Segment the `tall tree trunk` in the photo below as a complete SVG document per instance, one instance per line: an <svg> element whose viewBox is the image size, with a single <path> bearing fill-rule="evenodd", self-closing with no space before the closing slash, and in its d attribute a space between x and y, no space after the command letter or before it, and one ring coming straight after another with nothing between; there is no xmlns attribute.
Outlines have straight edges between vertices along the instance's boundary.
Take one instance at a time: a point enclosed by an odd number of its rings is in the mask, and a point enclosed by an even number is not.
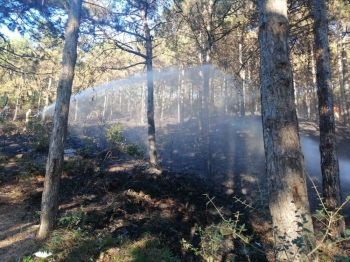
<svg viewBox="0 0 350 262"><path fill-rule="evenodd" d="M260 61L260 74L263 134L266 162L266 169L268 178L269 200L269 206L272 218L275 241L276 261L309 261L306 255L297 245L298 239L304 239L303 247L310 250L312 245L307 241L311 238L304 236L308 233L301 229L306 228L312 232L313 228L310 212L307 192L304 157L301 149L298 123L294 98L293 80L288 40L289 32L289 23L287 15L287 0L259 0L259 14L260 18L259 25Z"/></svg>
<svg viewBox="0 0 350 262"><path fill-rule="evenodd" d="M15 112L14 114L13 121L16 121L18 113L20 109L20 105L21 93L22 88L24 84L24 74L22 69L21 78L21 83L18 88L19 89L18 92L16 100Z"/></svg>
<svg viewBox="0 0 350 262"><path fill-rule="evenodd" d="M64 146L66 139L68 119L70 99L74 74L74 69L77 57L77 45L80 21L82 5L82 0L69 0L68 19L65 31L65 42L62 59L62 66L57 91L57 97L54 115L52 135L51 135L49 151L46 166L46 171L43 194L42 195L41 209L40 226L38 234L38 239L45 239L53 229L56 222L59 202L59 189L63 165L63 159Z"/></svg>
<svg viewBox="0 0 350 262"><path fill-rule="evenodd" d="M209 126L209 93L210 79L211 69L210 65L211 61L212 36L212 18L214 6L214 0L209 0L206 12L207 14L205 18L205 22L207 37L206 41L204 43L203 53L204 59L201 61L204 61L203 72L203 82L202 103L202 107L201 122L204 145L204 168L205 176L209 177L211 173L211 164L210 149Z"/></svg>
<svg viewBox="0 0 350 262"><path fill-rule="evenodd" d="M179 70L178 83L178 104L178 123L182 125L184 121L184 89L183 82L184 74L184 70L183 66L180 66Z"/></svg>
<svg viewBox="0 0 350 262"><path fill-rule="evenodd" d="M38 96L37 111L38 113L40 110L41 101L42 93L42 88L39 88L41 89L37 92L39 92Z"/></svg>
<svg viewBox="0 0 350 262"><path fill-rule="evenodd" d="M335 124L333 106L332 84L332 80L330 64L330 57L328 41L328 29L327 14L325 0L314 0L314 30L315 50L317 87L319 118L320 142L321 168L322 175L323 195L326 207L331 212L336 210L341 204L340 180L339 175L339 164L336 149ZM332 229L331 237L334 239L345 234L344 220L341 219L332 223Z"/></svg>
<svg viewBox="0 0 350 262"><path fill-rule="evenodd" d="M223 83L222 97L222 115L227 115L228 113L228 84L226 71L225 69Z"/></svg>
<svg viewBox="0 0 350 262"><path fill-rule="evenodd" d="M46 116L46 110L44 110L48 107L49 103L49 92L51 88L52 83L52 79L50 76L48 86L46 94L45 103L45 105L42 112L42 121L44 121Z"/></svg>
<svg viewBox="0 0 350 262"><path fill-rule="evenodd" d="M5 93L4 97L5 95L3 107L7 106L8 102L8 94L6 91Z"/></svg>
<svg viewBox="0 0 350 262"><path fill-rule="evenodd" d="M209 128L209 93L210 71L210 67L209 63L206 63L203 67L203 77L202 108L202 119L201 117L202 123L201 122L202 128L202 133L204 144L204 167L205 177L209 177L211 173L211 166L210 149Z"/></svg>
<svg viewBox="0 0 350 262"><path fill-rule="evenodd" d="M245 70L243 67L243 50L242 43L239 43L239 57L240 69L239 76L240 74L241 88L240 107L240 113L241 117L245 117ZM241 39L242 39L243 42L243 36Z"/></svg>
<svg viewBox="0 0 350 262"><path fill-rule="evenodd" d="M21 92L22 87L20 84L18 94L16 100L15 112L14 113L13 121L16 121L17 119L18 112L20 108L20 104Z"/></svg>
<svg viewBox="0 0 350 262"><path fill-rule="evenodd" d="M104 99L103 108L102 115L102 119L105 120L106 110L107 112L108 100L108 95L106 91L105 90Z"/></svg>
<svg viewBox="0 0 350 262"><path fill-rule="evenodd" d="M145 34L146 44L146 57L147 79L147 84L148 90L147 88L148 93L147 102L147 111L148 129L149 151L149 164L150 168L157 168L158 166L157 160L156 145L155 125L154 114L154 90L153 71L152 58L153 60L152 49L153 49L152 44L152 37L148 26L146 12L145 10L141 10L141 17L143 24L143 30Z"/></svg>
<svg viewBox="0 0 350 262"><path fill-rule="evenodd" d="M337 46L338 66L338 75L340 88L341 96L340 101L341 115L343 119L343 122L347 125L348 123L348 119L347 121L348 116L346 107L346 103L344 83L344 76L343 59L343 55L342 44L339 42Z"/></svg>
<svg viewBox="0 0 350 262"><path fill-rule="evenodd" d="M145 110L146 106L145 108L145 101L146 87L143 83L142 85L141 90L141 111L140 120L140 124L144 124L144 116L146 115Z"/></svg>
<svg viewBox="0 0 350 262"><path fill-rule="evenodd" d="M319 117L318 112L318 107L316 102L317 96L317 87L316 70L315 59L313 47L312 45L311 50L311 66L312 84L312 99L313 103L311 103L312 105L312 109L314 110L311 110L312 119L318 120Z"/></svg>
<svg viewBox="0 0 350 262"><path fill-rule="evenodd" d="M163 121L164 119L164 115L166 100L166 92L164 87L161 92L160 109L160 118L159 116L160 121Z"/></svg>
<svg viewBox="0 0 350 262"><path fill-rule="evenodd" d="M193 100L194 86L191 80L189 91L189 95L190 109L190 116L193 117L193 105L194 101Z"/></svg>
<svg viewBox="0 0 350 262"><path fill-rule="evenodd" d="M76 122L78 118L79 104L79 99L76 99L75 102L75 108L74 121Z"/></svg>
<svg viewBox="0 0 350 262"><path fill-rule="evenodd" d="M344 99L345 100L343 112L346 117L345 123L348 127L349 129L350 125L349 121L350 113L350 103L349 99L350 97L349 78L348 65L347 58L347 54L346 47L344 41L342 43L342 50L341 54L342 58L342 73L344 84L344 89L342 93L342 99Z"/></svg>

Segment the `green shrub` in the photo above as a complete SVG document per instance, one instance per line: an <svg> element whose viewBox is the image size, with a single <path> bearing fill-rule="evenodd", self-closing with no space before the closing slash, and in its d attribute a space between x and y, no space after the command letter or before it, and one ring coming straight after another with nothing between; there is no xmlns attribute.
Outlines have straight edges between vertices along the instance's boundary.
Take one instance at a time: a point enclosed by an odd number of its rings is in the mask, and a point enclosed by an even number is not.
<svg viewBox="0 0 350 262"><path fill-rule="evenodd" d="M12 134L10 133L17 129L17 127L14 123L7 121L5 121L1 123L1 127L2 133L7 134Z"/></svg>
<svg viewBox="0 0 350 262"><path fill-rule="evenodd" d="M211 198L207 195L206 196L209 200L206 205L212 204L215 209L212 213L221 217L221 222L214 224L214 223L204 228L196 227L196 230L199 234L201 242L200 241L199 247L194 247L183 238L180 242L185 250L189 250L194 252L194 254L201 257L208 262L219 261L220 253L220 249L223 249L225 246L225 238L237 239L245 245L249 245L250 237L245 235L247 230L245 224L239 225L240 213L238 212L234 215L234 219L229 218L229 219L224 218L221 211L221 208L217 207L213 201L215 197Z"/></svg>
<svg viewBox="0 0 350 262"><path fill-rule="evenodd" d="M45 164L32 162L29 161L25 166L24 171L32 175L37 176L44 176L46 171L45 166Z"/></svg>
<svg viewBox="0 0 350 262"><path fill-rule="evenodd" d="M74 227L79 225L84 226L84 225L86 221L86 217L82 209L82 207L79 207L78 209L69 213L67 213L59 219L59 224L67 226L68 229L72 229Z"/></svg>
<svg viewBox="0 0 350 262"><path fill-rule="evenodd" d="M123 133L122 128L120 123L115 123L117 124L113 124L107 131L107 138L108 140L114 147L119 148L121 147L125 139L123 135Z"/></svg>
<svg viewBox="0 0 350 262"><path fill-rule="evenodd" d="M13 131L17 129L17 126L13 123L1 117L0 118L0 129L1 133L3 136L3 147L5 147L5 142L6 140L5 135L10 135Z"/></svg>
<svg viewBox="0 0 350 262"><path fill-rule="evenodd" d="M49 137L50 133L47 129L45 125L37 118L32 118L28 123L27 130L29 134L33 135L33 138L31 142L32 148L36 151L47 151L49 147Z"/></svg>
<svg viewBox="0 0 350 262"><path fill-rule="evenodd" d="M84 158L90 158L94 156L97 149L96 146L96 140L89 138L88 139L84 139L84 147L77 150L77 153Z"/></svg>
<svg viewBox="0 0 350 262"><path fill-rule="evenodd" d="M143 157L144 154L144 150L139 148L139 146L138 145L133 143L133 144L128 145L126 148L126 154L127 154L134 157L141 157L139 158Z"/></svg>

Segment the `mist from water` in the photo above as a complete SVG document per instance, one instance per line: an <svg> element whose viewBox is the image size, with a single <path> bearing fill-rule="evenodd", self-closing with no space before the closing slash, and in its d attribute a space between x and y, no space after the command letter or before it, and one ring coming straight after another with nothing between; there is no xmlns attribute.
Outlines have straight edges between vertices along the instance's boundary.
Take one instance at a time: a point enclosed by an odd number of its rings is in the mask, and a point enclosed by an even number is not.
<svg viewBox="0 0 350 262"><path fill-rule="evenodd" d="M222 176L229 195L234 192L234 184L244 187L244 179L254 174L256 180L266 181L261 119L258 105L253 105L252 101L260 95L255 86L247 86L245 101L248 117L244 118L240 117L240 102L242 92L240 82L215 67L211 67L210 100L209 108L211 113L209 117L210 127L210 145L213 176ZM153 72L154 84L154 100L157 150L161 167L173 172L182 172L202 176L204 172L204 155L201 149L202 142L199 128L202 80L203 67L198 67L185 68L183 72L176 68L172 68L159 72ZM140 75L107 83L94 88L90 88L72 96L71 100L69 120L69 130L75 134L93 137L101 137L107 128L114 123L121 122L125 136L130 143L137 143L140 148L147 147L148 140L147 133L146 105L147 83L146 75ZM301 136L301 143L305 158L307 171L319 186L321 181L320 158L318 143L308 137ZM345 195L349 193L349 185L350 162L340 155L339 160L342 191ZM45 109L47 114L52 114L55 105L53 104ZM184 122L179 124L178 110L182 111ZM183 103L178 103L183 91Z"/></svg>

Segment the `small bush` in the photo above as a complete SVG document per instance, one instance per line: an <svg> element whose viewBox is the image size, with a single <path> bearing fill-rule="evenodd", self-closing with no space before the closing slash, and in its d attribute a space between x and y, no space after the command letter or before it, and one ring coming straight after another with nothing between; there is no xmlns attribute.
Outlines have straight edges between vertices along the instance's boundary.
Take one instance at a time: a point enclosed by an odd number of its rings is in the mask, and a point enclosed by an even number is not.
<svg viewBox="0 0 350 262"><path fill-rule="evenodd" d="M45 164L29 162L25 165L25 171L32 175L37 176L44 176L46 171L45 168Z"/></svg>
<svg viewBox="0 0 350 262"><path fill-rule="evenodd" d="M96 152L97 149L96 142L94 139L87 138L89 139L84 139L84 147L78 150L77 151L78 154L84 158L90 158L94 156Z"/></svg>
<svg viewBox="0 0 350 262"><path fill-rule="evenodd" d="M1 129L3 133L8 135L10 134L17 129L17 127L14 123L6 121L2 123L1 128Z"/></svg>
<svg viewBox="0 0 350 262"><path fill-rule="evenodd" d="M133 143L133 144L128 145L126 148L126 154L127 154L134 157L141 157L139 158L143 157L144 154L144 150L139 148L139 146L138 145Z"/></svg>
<svg viewBox="0 0 350 262"><path fill-rule="evenodd" d="M81 207L78 208L78 209L72 212L68 213L67 213L59 219L59 223L60 225L64 225L69 229L71 229L79 225L84 226L86 219L86 217Z"/></svg>
<svg viewBox="0 0 350 262"><path fill-rule="evenodd" d="M32 148L36 151L47 151L49 147L49 137L50 133L47 129L45 125L38 119L37 118L33 118L32 120L28 122L27 131L34 136L31 142L32 146Z"/></svg>
<svg viewBox="0 0 350 262"><path fill-rule="evenodd" d="M122 128L120 123L117 123L113 125L107 130L107 138L108 140L114 147L119 148L120 148L123 143L125 139L123 135L123 133Z"/></svg>
<svg viewBox="0 0 350 262"><path fill-rule="evenodd" d="M185 250L189 250L194 252L194 254L201 257L205 260L209 262L217 261L221 261L220 256L220 250L225 249L225 238L233 239L237 239L241 241L245 245L249 245L250 237L243 234L247 231L245 224L239 225L240 212L238 212L234 215L236 219L225 219L221 212L221 208L217 207L213 201L214 198L211 198L207 195L205 196L210 200L206 203L213 205L215 209L212 213L221 216L221 221L217 224L213 224L206 227L205 228L197 227L196 230L199 234L201 242L200 241L199 247L194 247L183 238L180 242Z"/></svg>
<svg viewBox="0 0 350 262"><path fill-rule="evenodd" d="M5 147L5 139L6 141L5 135L10 135L11 133L17 129L17 127L14 123L10 122L5 119L1 117L0 118L0 129L1 133L4 137L3 138L3 147Z"/></svg>

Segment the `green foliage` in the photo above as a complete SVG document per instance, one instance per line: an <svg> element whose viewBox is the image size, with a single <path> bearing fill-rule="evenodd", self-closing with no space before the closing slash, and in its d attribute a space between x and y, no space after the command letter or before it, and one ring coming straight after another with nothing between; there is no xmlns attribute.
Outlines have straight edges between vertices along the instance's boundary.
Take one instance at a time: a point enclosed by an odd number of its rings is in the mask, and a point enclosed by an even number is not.
<svg viewBox="0 0 350 262"><path fill-rule="evenodd" d="M65 159L63 168L64 172L68 173L69 174L71 173L85 175L94 175L100 172L101 168L102 167L97 166L98 163L93 159L84 158L80 157L73 157L75 158L71 158Z"/></svg>
<svg viewBox="0 0 350 262"><path fill-rule="evenodd" d="M318 222L323 225L323 230L318 233L321 238L317 245L311 252L319 252L320 256L325 257L325 261L329 260L344 261L350 261L350 257L348 256L347 252L340 247L339 246L340 243L350 240L350 237L344 237L333 238L333 234L334 226L343 222L344 218L341 213L344 207L350 200L350 196L347 196L345 201L338 207L333 211L328 210L325 203L312 179L309 177L317 194L318 198L320 202L321 209L316 211L314 216ZM346 228L345 233L348 236L349 236L350 230ZM331 249L336 250L335 255L333 250Z"/></svg>
<svg viewBox="0 0 350 262"><path fill-rule="evenodd" d="M120 262L124 261L147 262L160 261L171 262L175 262L179 261L177 257L173 255L173 253L169 249L159 247L160 243L159 239L151 236L149 233L145 233L143 238L136 242L127 242L120 247L125 251L119 253L114 257L114 261L120 261Z"/></svg>
<svg viewBox="0 0 350 262"><path fill-rule="evenodd" d="M40 163L31 162L27 162L24 168L24 171L36 176L44 176L45 174L45 165Z"/></svg>
<svg viewBox="0 0 350 262"><path fill-rule="evenodd" d="M5 120L2 118L0 119L3 119L1 124L1 129L2 133L7 135L11 134L14 130L16 130L17 127L13 122Z"/></svg>
<svg viewBox="0 0 350 262"><path fill-rule="evenodd" d="M59 219L59 224L64 225L69 229L70 229L79 225L83 226L85 224L86 218L86 217L80 206L77 210L70 213L67 213Z"/></svg>
<svg viewBox="0 0 350 262"><path fill-rule="evenodd" d="M10 135L13 131L17 129L17 126L12 122L2 117L0 117L0 129L1 133L3 136L3 147L5 147L5 143L6 139L5 135Z"/></svg>
<svg viewBox="0 0 350 262"><path fill-rule="evenodd" d="M32 148L36 151L47 151L49 147L49 138L50 132L43 122L41 122L39 118L33 118L28 122L27 131L28 132L34 137L31 141Z"/></svg>
<svg viewBox="0 0 350 262"><path fill-rule="evenodd" d="M134 144L127 145L126 150L125 150L128 155L135 157L139 157L139 158L143 157L145 151L144 149L140 149L138 145L133 143Z"/></svg>
<svg viewBox="0 0 350 262"><path fill-rule="evenodd" d="M95 139L87 138L88 139L84 139L84 147L77 150L77 153L84 158L90 158L94 156L96 152L96 141Z"/></svg>
<svg viewBox="0 0 350 262"><path fill-rule="evenodd" d="M319 223L324 226L318 232L319 237L316 243L314 233L306 227L307 222L306 214L300 214L298 209L295 212L295 221L300 229L297 232L298 236L291 240L288 235L278 235L277 231L278 227L273 224L270 229L273 235L273 250L276 262L277 260L277 254L280 252L286 253L287 261L295 261L297 254L290 253L290 246L295 245L298 249L297 253L303 253L307 254L307 257L311 257L316 252L320 261L350 261L350 258L347 253L339 244L342 242L350 240L350 237L333 239L330 237L332 232L334 223L341 221L343 218L341 211L345 205L350 201L350 196L347 197L345 202L342 203L337 209L332 212L328 210L321 196L312 180L311 180L320 202L321 209L316 211L317 212L313 215ZM271 216L267 214L267 206L268 200L266 195L259 189L260 196L255 198L255 203L243 201L235 197L236 201L253 211L260 212L264 215L265 219L271 220ZM345 233L349 236L350 230L348 228ZM309 249L311 246L312 250Z"/></svg>
<svg viewBox="0 0 350 262"><path fill-rule="evenodd" d="M25 256L21 258L22 259L18 261L25 262L32 262L35 260L30 256Z"/></svg>
<svg viewBox="0 0 350 262"><path fill-rule="evenodd" d="M123 143L123 142L125 139L123 135L122 127L120 123L115 123L117 124L113 124L107 131L107 138L108 140L114 147L119 148Z"/></svg>
<svg viewBox="0 0 350 262"><path fill-rule="evenodd" d="M235 219L225 219L223 216L221 210L223 209L216 206L213 201L215 197L211 198L207 195L205 196L210 200L205 204L212 204L215 209L212 214L217 214L221 216L221 221L217 224L213 224L205 228L197 227L196 230L199 233L201 242L199 248L193 246L184 239L181 240L181 243L184 249L193 251L195 255L200 256L204 259L209 262L218 261L219 251L224 245L224 240L227 238L233 238L238 239L244 243L242 244L249 244L250 238L243 233L247 231L245 224L239 225L240 212L238 212L234 215Z"/></svg>
<svg viewBox="0 0 350 262"><path fill-rule="evenodd" d="M120 123L116 123L111 126L107 131L107 138L108 142L112 144L112 149L115 149L123 152L131 156L139 158L142 158L145 152L145 148L140 148L137 144L133 143L128 145L124 145L126 140L123 134L122 127Z"/></svg>
<svg viewBox="0 0 350 262"><path fill-rule="evenodd" d="M102 230L96 235L96 231L92 232L80 227L76 229L68 228L59 231L55 231L45 245L46 249L50 250L53 254L54 261L66 261L71 262L84 261L117 261L121 262L128 261L151 262L155 261L178 262L178 258L168 249L160 247L160 242L159 238L153 236L149 233L147 233L137 241L132 241L124 236L119 236L113 237L107 228Z"/></svg>

